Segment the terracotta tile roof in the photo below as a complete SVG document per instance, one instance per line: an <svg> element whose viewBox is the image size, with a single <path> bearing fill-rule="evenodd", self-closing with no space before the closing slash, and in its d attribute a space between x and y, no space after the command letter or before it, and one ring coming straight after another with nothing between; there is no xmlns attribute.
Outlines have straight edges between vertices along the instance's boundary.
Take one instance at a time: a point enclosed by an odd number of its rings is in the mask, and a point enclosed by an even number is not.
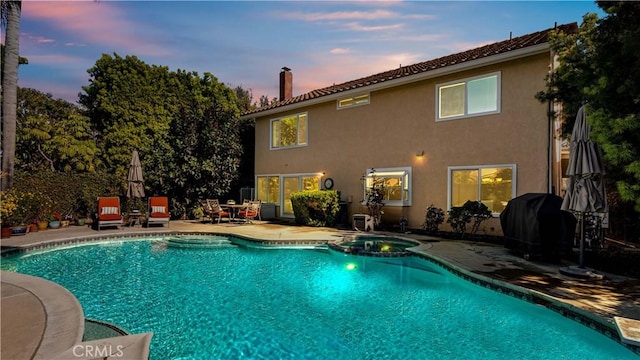
<svg viewBox="0 0 640 360"><path fill-rule="evenodd" d="M323 88L310 91L310 92L243 113L244 116L278 108L346 91L378 84L387 81L407 77L466 62L489 57L541 44L546 43L550 32L555 29L567 33L574 33L578 30L577 23L571 23L544 30L480 47L466 51L411 65L403 66L398 68L340 84L336 84Z"/></svg>

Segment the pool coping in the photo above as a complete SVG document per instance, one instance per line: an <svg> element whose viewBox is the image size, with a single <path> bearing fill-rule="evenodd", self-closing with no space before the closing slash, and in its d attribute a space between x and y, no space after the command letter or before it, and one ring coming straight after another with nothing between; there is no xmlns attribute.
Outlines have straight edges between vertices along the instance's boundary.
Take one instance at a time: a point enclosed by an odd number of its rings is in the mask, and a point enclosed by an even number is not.
<svg viewBox="0 0 640 360"><path fill-rule="evenodd" d="M427 252L432 245L428 243L422 243L418 246L406 249L411 255L428 261L446 270L463 279L496 292L523 300L530 303L543 306L565 317L590 328L615 341L640 356L640 346L633 342L625 341L620 334L621 330L617 328L616 323L613 319L608 319L563 301L545 293L479 274L455 265L445 260ZM162 230L142 233L138 232L111 233L102 235L95 234L35 242L23 247L16 247L2 250L0 257L4 257L61 246L117 240L127 240L143 237L148 238L168 236L213 236L217 235L233 237L261 247L272 247L328 246L334 241L325 239L265 239L239 234L233 232L168 230ZM395 237L416 242L416 240L399 236ZM346 233L343 237L352 236ZM363 236L371 235L363 232Z"/></svg>
<svg viewBox="0 0 640 360"><path fill-rule="evenodd" d="M60 353L82 341L84 330L84 314L81 305L75 296L65 288L49 280L29 275L7 271L1 271L1 281L20 288L38 299L44 313L44 323L39 344L33 351L31 359L50 359L52 355ZM31 306L24 311L39 311Z"/></svg>

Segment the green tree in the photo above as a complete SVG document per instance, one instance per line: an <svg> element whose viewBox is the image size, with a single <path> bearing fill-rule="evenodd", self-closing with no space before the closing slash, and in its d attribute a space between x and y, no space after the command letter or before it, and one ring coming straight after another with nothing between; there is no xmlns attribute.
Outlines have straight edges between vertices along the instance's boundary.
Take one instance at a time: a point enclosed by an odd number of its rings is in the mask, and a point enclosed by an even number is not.
<svg viewBox="0 0 640 360"><path fill-rule="evenodd" d="M238 107L241 113L251 110L256 108L255 104L252 104L253 100L253 97L251 89L248 90L241 87L240 85L233 89L238 100Z"/></svg>
<svg viewBox="0 0 640 360"><path fill-rule="evenodd" d="M278 102L278 98L274 97L270 100L269 99L267 95L262 95L259 100L258 107L262 107L272 105Z"/></svg>
<svg viewBox="0 0 640 360"><path fill-rule="evenodd" d="M230 190L230 194L239 194L242 187L255 187L254 173L255 163L255 120L246 120L240 124L240 131L239 138L243 148L243 153L238 171L238 180L232 186ZM243 113L255 109L256 105L253 101L253 96L251 90L246 90L239 86L234 89L238 102L240 113ZM239 197L237 200L242 201Z"/></svg>
<svg viewBox="0 0 640 360"><path fill-rule="evenodd" d="M212 74L206 72L201 79L196 72L178 71L175 75L176 81L172 90L178 102L171 133L175 156L169 174L172 181L173 197L185 200L184 211L197 204L198 199L217 197L227 194L238 177L238 171L243 152L243 148L239 137L241 128L236 96L233 90L218 82Z"/></svg>
<svg viewBox="0 0 640 360"><path fill-rule="evenodd" d="M170 73L167 67L151 66L133 56L122 57L116 54L112 56L104 54L89 71L90 85L82 87L84 94L79 95L79 103L85 107L93 125L97 132L97 144L101 150L102 160L105 164L121 180L124 189L132 150L138 149L145 174L145 185L154 188L165 181L163 177L173 153L169 138L170 126L175 109L176 94L168 91Z"/></svg>
<svg viewBox="0 0 640 360"><path fill-rule="evenodd" d="M89 119L83 115L77 106L60 99L54 100L50 94L45 94L33 89L18 88L18 96L17 141L16 166L26 170L40 170L47 168L54 171L77 172L95 171L99 163L97 158L98 150L90 125Z"/></svg>
<svg viewBox="0 0 640 360"><path fill-rule="evenodd" d="M623 200L636 202L636 211L640 211L640 122L640 30L637 24L640 20L640 3L623 1L597 1L598 6L607 14L601 20L594 14L585 15L578 31L573 34L558 34L550 40L552 48L557 54L560 65L549 79L549 89L537 95L540 100L560 101L564 104L565 131L572 128L578 108L584 103L588 102L588 121L592 126L592 138L602 146L606 163L607 179L615 181L616 189Z"/></svg>
<svg viewBox="0 0 640 360"><path fill-rule="evenodd" d="M0 4L1 9L2 25L5 29L5 51L2 58L2 121L3 125L2 132L2 164L1 189L10 189L13 183L15 162L16 140L17 85L18 77L18 67L20 59L19 52L19 31L21 12L21 1L9 1L3 0Z"/></svg>

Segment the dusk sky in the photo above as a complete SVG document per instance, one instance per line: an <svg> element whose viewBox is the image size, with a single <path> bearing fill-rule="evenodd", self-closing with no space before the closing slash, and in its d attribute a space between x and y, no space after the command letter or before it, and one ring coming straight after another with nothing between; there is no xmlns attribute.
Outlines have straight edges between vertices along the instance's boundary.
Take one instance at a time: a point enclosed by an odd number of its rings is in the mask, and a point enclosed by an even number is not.
<svg viewBox="0 0 640 360"><path fill-rule="evenodd" d="M555 23L581 23L583 15L591 12L603 16L602 12L593 1L302 1L119 1L106 0L45 1L23 0L20 33L20 55L29 59L29 64L19 66L19 86L38 90L75 103L82 86L90 84L87 72L103 54L134 55L149 65L166 66L170 69L212 73L219 81L232 87L241 86L252 91L255 102L264 94L271 98L278 96L278 73L283 66L292 68L294 96L316 89L450 54L506 39L553 27Z"/></svg>

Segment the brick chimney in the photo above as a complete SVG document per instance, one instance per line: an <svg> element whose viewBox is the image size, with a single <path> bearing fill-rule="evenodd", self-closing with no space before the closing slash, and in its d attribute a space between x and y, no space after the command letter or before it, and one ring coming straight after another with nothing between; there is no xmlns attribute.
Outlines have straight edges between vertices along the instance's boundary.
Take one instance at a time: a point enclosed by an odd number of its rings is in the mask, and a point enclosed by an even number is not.
<svg viewBox="0 0 640 360"><path fill-rule="evenodd" d="M292 80L293 76L290 71L291 69L287 67L283 67L280 73L280 93L279 100L281 101L286 100L292 98Z"/></svg>

